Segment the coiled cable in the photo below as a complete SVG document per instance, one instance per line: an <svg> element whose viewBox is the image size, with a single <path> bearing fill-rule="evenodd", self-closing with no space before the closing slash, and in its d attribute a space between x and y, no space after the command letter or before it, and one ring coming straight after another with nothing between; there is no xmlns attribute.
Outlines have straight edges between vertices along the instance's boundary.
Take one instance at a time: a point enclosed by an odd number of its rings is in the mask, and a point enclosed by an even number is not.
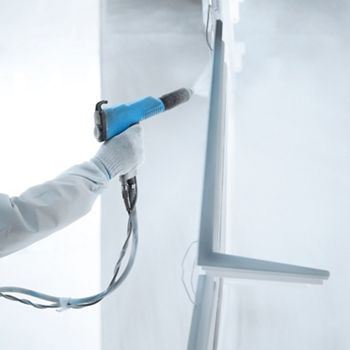
<svg viewBox="0 0 350 350"><path fill-rule="evenodd" d="M129 274L133 266L136 255L138 243L138 225L136 212L137 190L137 182L135 176L130 179L121 178L122 184L122 193L125 206L129 216L127 227L127 236L118 259L115 265L113 276L107 288L100 293L86 297L80 298L75 298L59 297L46 294L25 288L8 286L9 287L0 287L0 296L9 300L18 302L39 309L56 309L58 312L66 309L79 309L96 304L119 287ZM126 254L130 241L131 245L129 258L124 270L118 278L122 262ZM43 301L47 303L38 303L25 298L16 297L13 293L32 297Z"/></svg>

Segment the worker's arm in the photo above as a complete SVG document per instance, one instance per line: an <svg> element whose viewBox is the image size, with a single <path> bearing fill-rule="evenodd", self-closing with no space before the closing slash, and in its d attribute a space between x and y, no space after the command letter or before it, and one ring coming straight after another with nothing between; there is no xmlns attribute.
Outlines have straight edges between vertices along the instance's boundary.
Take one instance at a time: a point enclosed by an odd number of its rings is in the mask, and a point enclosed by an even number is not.
<svg viewBox="0 0 350 350"><path fill-rule="evenodd" d="M142 132L140 126L133 126L123 133L115 137L101 146L100 150L92 160L70 168L55 179L29 189L17 197L10 197L5 194L0 194L0 257L10 254L31 244L68 225L87 213L98 196L114 176L125 174L139 166L143 159Z"/></svg>

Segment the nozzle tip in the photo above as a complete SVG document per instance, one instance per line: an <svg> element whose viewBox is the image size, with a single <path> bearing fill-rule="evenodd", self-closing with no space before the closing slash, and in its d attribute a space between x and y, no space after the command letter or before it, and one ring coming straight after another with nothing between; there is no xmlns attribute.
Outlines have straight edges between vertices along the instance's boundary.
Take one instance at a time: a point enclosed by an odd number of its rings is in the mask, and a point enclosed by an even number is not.
<svg viewBox="0 0 350 350"><path fill-rule="evenodd" d="M182 88L165 95L164 95L160 97L165 107L165 110L168 110L172 108L189 100L193 94L193 93L192 89L188 88Z"/></svg>

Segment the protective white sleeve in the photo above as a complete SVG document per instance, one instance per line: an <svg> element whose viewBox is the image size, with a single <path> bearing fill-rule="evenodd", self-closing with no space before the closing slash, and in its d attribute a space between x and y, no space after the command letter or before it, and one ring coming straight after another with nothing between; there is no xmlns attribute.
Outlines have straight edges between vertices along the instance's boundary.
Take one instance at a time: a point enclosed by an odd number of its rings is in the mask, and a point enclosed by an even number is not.
<svg viewBox="0 0 350 350"><path fill-rule="evenodd" d="M89 161L84 163L77 165L69 169L54 179L31 188L26 191L18 197L10 197L5 194L0 194L0 258L26 247L60 229L68 225L84 215L90 210L97 197L102 191L109 181L108 174L101 168L93 162Z"/></svg>

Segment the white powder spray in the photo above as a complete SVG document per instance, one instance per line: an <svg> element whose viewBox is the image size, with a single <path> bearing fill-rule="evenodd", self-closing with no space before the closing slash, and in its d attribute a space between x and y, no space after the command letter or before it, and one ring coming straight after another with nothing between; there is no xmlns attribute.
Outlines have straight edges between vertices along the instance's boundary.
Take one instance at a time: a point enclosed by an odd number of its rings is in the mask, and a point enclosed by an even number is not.
<svg viewBox="0 0 350 350"><path fill-rule="evenodd" d="M211 59L204 68L204 69L194 84L192 88L194 94L201 96L206 97L209 95L210 86L212 71L211 72L212 64Z"/></svg>

